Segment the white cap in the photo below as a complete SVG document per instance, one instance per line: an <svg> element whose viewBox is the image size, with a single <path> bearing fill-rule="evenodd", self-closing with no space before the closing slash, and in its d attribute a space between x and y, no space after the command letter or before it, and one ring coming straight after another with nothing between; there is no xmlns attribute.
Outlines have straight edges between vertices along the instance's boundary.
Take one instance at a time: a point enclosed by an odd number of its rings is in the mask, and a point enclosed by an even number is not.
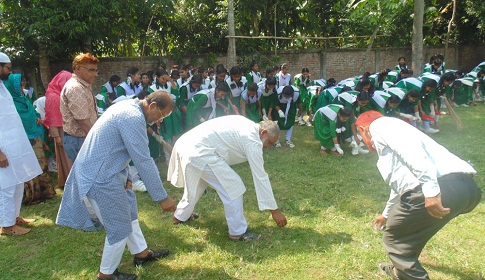
<svg viewBox="0 0 485 280"><path fill-rule="evenodd" d="M0 53L0 63L11 63L10 59L9 58L5 53L1 52Z"/></svg>

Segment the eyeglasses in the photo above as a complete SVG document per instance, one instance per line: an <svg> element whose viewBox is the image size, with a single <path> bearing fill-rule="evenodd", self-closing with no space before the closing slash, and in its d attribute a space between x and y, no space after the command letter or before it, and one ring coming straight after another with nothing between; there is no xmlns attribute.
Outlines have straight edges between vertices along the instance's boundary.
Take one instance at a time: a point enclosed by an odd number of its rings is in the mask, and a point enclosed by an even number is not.
<svg viewBox="0 0 485 280"><path fill-rule="evenodd" d="M5 65L3 65L2 68L5 67L7 68L10 73L12 69L13 68Z"/></svg>
<svg viewBox="0 0 485 280"><path fill-rule="evenodd" d="M159 120L157 121L160 122L165 118L171 115L172 111L171 111L166 115L164 116L159 107L157 107L158 110L161 116Z"/></svg>
<svg viewBox="0 0 485 280"><path fill-rule="evenodd" d="M89 68L79 65L79 67L87 69L89 72L99 74L99 69L91 68Z"/></svg>

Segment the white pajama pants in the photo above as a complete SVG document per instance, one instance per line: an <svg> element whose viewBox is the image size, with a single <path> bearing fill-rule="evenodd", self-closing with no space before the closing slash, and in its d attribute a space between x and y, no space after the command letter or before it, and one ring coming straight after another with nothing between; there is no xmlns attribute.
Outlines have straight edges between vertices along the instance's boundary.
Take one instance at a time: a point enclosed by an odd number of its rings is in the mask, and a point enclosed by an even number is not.
<svg viewBox="0 0 485 280"><path fill-rule="evenodd" d="M16 218L19 217L23 197L24 189L24 182L19 184L2 189L0 189L0 227L7 227L14 226L16 222Z"/></svg>
<svg viewBox="0 0 485 280"><path fill-rule="evenodd" d="M293 130L294 126L293 126L287 130L286 133L286 139L287 141L291 141Z"/></svg>
<svg viewBox="0 0 485 280"><path fill-rule="evenodd" d="M137 254L143 251L148 247L145 239L142 232L139 224L139 220L133 220L132 223L132 233L126 238L114 244L109 244L107 237L106 236L103 252L100 268L100 272L104 274L112 274L117 268L120 264L124 249L127 245L129 249L131 254ZM97 202L94 199L88 198L88 200L91 205L92 209L102 224L104 224L100 212Z"/></svg>
<svg viewBox="0 0 485 280"><path fill-rule="evenodd" d="M243 195L242 195L232 201L226 192L210 167L206 166L204 171L202 174L200 182L196 189L194 201L188 201L187 196L187 190L184 191L183 197L177 206L177 209L174 214L175 218L181 221L185 221L189 219L194 210L196 204L207 187L207 184L211 186L218 194L224 206L225 215L229 230L229 234L234 236L244 234L246 231L248 226L243 212Z"/></svg>

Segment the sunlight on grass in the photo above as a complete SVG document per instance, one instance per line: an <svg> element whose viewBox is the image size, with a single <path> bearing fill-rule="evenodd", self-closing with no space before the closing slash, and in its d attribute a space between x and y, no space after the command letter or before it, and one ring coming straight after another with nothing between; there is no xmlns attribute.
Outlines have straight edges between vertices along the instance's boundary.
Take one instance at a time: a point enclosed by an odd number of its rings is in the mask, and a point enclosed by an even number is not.
<svg viewBox="0 0 485 280"><path fill-rule="evenodd" d="M162 213L160 206L153 202L147 193L137 193L141 226L150 248L167 248L172 252L168 257L146 266L134 269L130 252L125 250L120 271L139 274L140 279L386 279L377 269L377 263L388 260L381 243L381 234L372 230L372 220L382 211L389 194L389 189L380 176L376 166L376 154L352 156L347 144L342 145L346 154L342 158L319 155L319 144L313 137L313 128L296 126L293 140L296 148L265 149L265 167L270 177L277 203L288 219L287 228L277 228L268 211L259 212L250 170L247 164L240 164L234 167L248 188L243 201L250 230L263 234L264 239L249 243L229 241L227 237L227 227L222 204L215 191L210 189L201 198L195 210L201 214L199 219L186 224L173 225L170 213ZM22 208L22 216L36 218L31 234L14 238L1 236L0 279L94 279L99 267L105 236L104 232L84 232L54 225L62 191L56 198L43 204ZM431 279L485 279L485 267L482 262L485 245L485 206L483 202L471 213L456 218L433 238L423 252L422 263L429 272ZM485 105L456 109L465 127L458 132L449 116L442 116L440 126L441 132L432 137L460 157L471 162L479 172L475 180L484 190L485 159L483 152L485 145ZM167 191L177 200L181 198L183 190L166 184ZM161 177L165 180L167 165L159 163Z"/></svg>

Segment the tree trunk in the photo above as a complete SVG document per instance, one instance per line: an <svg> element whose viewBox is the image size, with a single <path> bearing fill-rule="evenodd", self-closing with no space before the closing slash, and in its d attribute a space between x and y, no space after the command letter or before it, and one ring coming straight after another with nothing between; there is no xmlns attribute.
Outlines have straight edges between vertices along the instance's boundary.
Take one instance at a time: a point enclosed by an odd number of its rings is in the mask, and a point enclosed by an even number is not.
<svg viewBox="0 0 485 280"><path fill-rule="evenodd" d="M422 64L423 66L423 31L424 9L424 0L414 0L414 14L413 25L412 48L412 68L414 76L418 76L422 73L423 69Z"/></svg>
<svg viewBox="0 0 485 280"><path fill-rule="evenodd" d="M364 70L365 64L366 63L370 52L372 48L373 43L380 28L379 24L374 30L372 35L368 46L361 64L361 66L359 70L359 74L362 74Z"/></svg>
<svg viewBox="0 0 485 280"><path fill-rule="evenodd" d="M235 38L233 37L229 37L229 40L227 58L226 67L230 68L236 65L236 47ZM235 36L235 31L234 12L234 1L232 0L228 0L228 32L229 36Z"/></svg>
<svg viewBox="0 0 485 280"><path fill-rule="evenodd" d="M444 51L445 58L448 57L448 48L450 35L452 27L453 24L455 19L456 13L456 9L457 1L455 0L453 0L453 9L452 16L449 22L448 27L447 33L446 36L445 49L445 53Z"/></svg>
<svg viewBox="0 0 485 280"><path fill-rule="evenodd" d="M46 89L47 89L48 85L52 78L50 64L46 50L42 48L39 48L39 69L41 80L42 85L44 88L44 93Z"/></svg>

